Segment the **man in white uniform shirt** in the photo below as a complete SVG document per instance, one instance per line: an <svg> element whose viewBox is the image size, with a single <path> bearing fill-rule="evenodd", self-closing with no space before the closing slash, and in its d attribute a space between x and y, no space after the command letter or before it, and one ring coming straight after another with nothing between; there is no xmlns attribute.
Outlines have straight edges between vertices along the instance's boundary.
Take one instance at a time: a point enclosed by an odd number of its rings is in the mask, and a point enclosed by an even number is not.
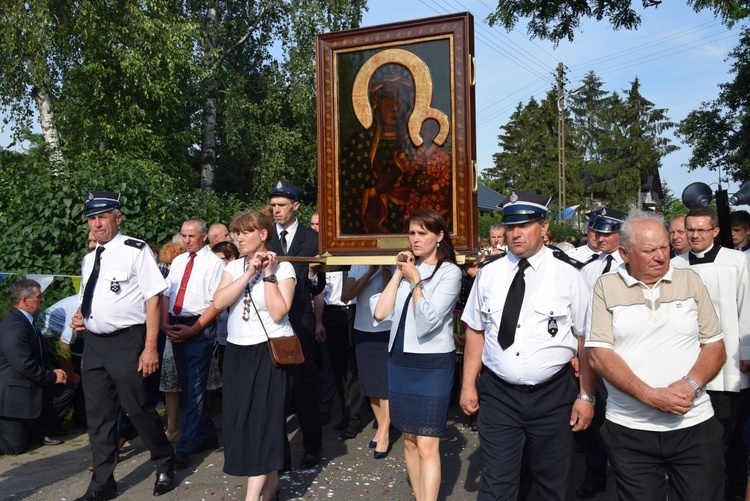
<svg viewBox="0 0 750 501"><path fill-rule="evenodd" d="M747 480L747 450L742 439L742 430L750 415L750 318L750 276L747 256L740 251L722 247L714 241L719 234L718 217L714 209L701 207L689 211L685 218L686 231L691 251L672 260L675 267L689 267L701 277L707 288L719 318L724 337L727 358L717 376L706 385L716 417L724 428L723 440L724 444L727 482L727 497L743 496Z"/></svg>
<svg viewBox="0 0 750 501"><path fill-rule="evenodd" d="M167 289L162 300L162 329L171 340L180 386L185 404L181 425L181 437L176 446L176 466L181 469L188 466L191 454L218 448L218 441L216 429L211 418L206 392L209 371L217 337L216 318L220 312L213 307L212 301L225 267L224 263L206 244L206 223L198 219L191 219L184 222L181 228L182 240L187 252L174 257L167 280Z"/></svg>
<svg viewBox="0 0 750 501"><path fill-rule="evenodd" d="M508 254L482 267L477 276L465 307L462 319L467 325L461 398L461 407L468 416L478 411L478 428L484 466L477 499L516 499L519 495L522 455L526 456L542 500L574 500L573 469L573 432L588 428L594 413L594 375L583 347L583 337L589 309L590 292L575 264L564 252L545 247L542 238L550 225L546 220L549 197L515 191L510 195L503 207L503 221L506 227ZM580 358L580 387L576 386L571 370L571 360L577 353Z"/></svg>
<svg viewBox="0 0 750 501"><path fill-rule="evenodd" d="M174 474L174 451L164 432L159 416L151 404L145 379L159 368L159 357L157 348L160 320L159 298L166 285L152 252L143 241L124 236L119 231L122 218L119 193L90 191L84 205L89 227L97 241L97 247L83 258L80 311L73 316L72 328L78 332L87 331L83 356L82 373L88 428L92 450L94 470L87 492L75 501L97 501L113 499L117 496L117 485L113 475L118 456L117 418L119 402L149 450L157 468L153 494L159 496L174 489L176 485Z"/></svg>
<svg viewBox="0 0 750 501"><path fill-rule="evenodd" d="M606 447L598 431L604 422L604 416L606 409L607 394L606 387L601 377L597 377L596 390L596 404L595 415L590 427L583 432L583 445L587 468L583 483L575 490L578 498L590 498L606 489L607 473L607 454ZM587 262L583 268L582 273L591 290L600 276L609 273L614 273L623 261L619 251L619 230L627 214L620 211L603 207L597 211L593 221L589 224L589 230L594 231L597 248L600 252L596 260Z"/></svg>
<svg viewBox="0 0 750 501"><path fill-rule="evenodd" d="M703 387L719 370L725 358L720 325L707 290L699 278L690 270L673 268L669 258L669 240L661 218L634 210L621 229L621 249L626 265L599 278L594 289L591 323L586 342L594 369L605 379L608 389L606 421L601 430L607 446L611 465L616 477L619 500L720 500L724 497L721 482L723 466L720 442L721 427L715 418L710 399L703 392Z"/></svg>
<svg viewBox="0 0 750 501"><path fill-rule="evenodd" d="M584 214L588 217L586 241L586 244L579 246L568 252L572 257L580 262L585 263L596 258L599 252L598 245L596 238L596 232L592 227L597 215L601 212L601 208Z"/></svg>

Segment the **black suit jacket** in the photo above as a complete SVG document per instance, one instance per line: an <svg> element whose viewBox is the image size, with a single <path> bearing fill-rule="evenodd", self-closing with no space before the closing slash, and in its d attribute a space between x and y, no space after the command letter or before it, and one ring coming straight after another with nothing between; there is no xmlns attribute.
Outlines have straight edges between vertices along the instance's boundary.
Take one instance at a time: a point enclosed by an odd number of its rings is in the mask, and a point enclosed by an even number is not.
<svg viewBox="0 0 750 501"><path fill-rule="evenodd" d="M294 264L297 281L295 288L295 292L289 315L290 322L297 335L301 337L314 337L315 325L311 301L311 295L319 294L325 286L325 274L321 271L318 277L318 283L317 287L311 287L308 278L308 264ZM299 223L293 239L288 245L288 252L284 254L275 227L270 249L278 255L285 256L312 257L318 255L318 234L313 230Z"/></svg>
<svg viewBox="0 0 750 501"><path fill-rule="evenodd" d="M44 340L42 340L42 351L32 326L20 310L14 307L0 325L0 416L21 419L36 419L42 412L43 388L54 385L56 380L45 346Z"/></svg>

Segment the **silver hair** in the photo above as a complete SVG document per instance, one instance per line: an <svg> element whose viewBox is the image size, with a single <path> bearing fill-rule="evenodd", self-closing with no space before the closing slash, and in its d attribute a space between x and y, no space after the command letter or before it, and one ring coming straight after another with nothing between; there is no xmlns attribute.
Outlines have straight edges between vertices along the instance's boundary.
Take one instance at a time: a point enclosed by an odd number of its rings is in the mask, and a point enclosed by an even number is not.
<svg viewBox="0 0 750 501"><path fill-rule="evenodd" d="M189 224L196 224L198 225L199 233L205 234L207 231L206 223L205 221L200 219L194 218L195 219L190 219L185 221L182 225Z"/></svg>
<svg viewBox="0 0 750 501"><path fill-rule="evenodd" d="M30 297L36 289L42 290L39 283L30 279L22 279L12 284L10 294L11 298L11 302L14 306L19 304L22 299Z"/></svg>
<svg viewBox="0 0 750 501"><path fill-rule="evenodd" d="M619 244L629 252L632 250L632 244L635 239L635 233L633 227L634 222L657 221L665 232L667 231L664 225L663 215L653 212L648 212L635 208L634 208L629 211L628 215L620 229Z"/></svg>
<svg viewBox="0 0 750 501"><path fill-rule="evenodd" d="M490 231L505 230L505 224L501 222L497 222L499 223L495 223L490 227Z"/></svg>

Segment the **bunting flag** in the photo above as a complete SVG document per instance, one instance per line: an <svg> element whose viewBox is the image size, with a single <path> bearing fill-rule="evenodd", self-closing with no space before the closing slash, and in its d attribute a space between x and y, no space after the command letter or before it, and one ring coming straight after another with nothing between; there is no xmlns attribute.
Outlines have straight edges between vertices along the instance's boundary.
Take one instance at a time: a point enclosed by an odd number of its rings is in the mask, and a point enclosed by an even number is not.
<svg viewBox="0 0 750 501"><path fill-rule="evenodd" d="M71 277L70 277L75 290L78 295L80 293L80 289L82 278L81 276L73 276Z"/></svg>
<svg viewBox="0 0 750 501"><path fill-rule="evenodd" d="M0 283L2 283L8 275L9 274L4 273L0 273Z"/></svg>
<svg viewBox="0 0 750 501"><path fill-rule="evenodd" d="M41 287L41 292L44 292L47 287L51 284L55 277L55 275L31 274L27 274L25 278L37 281Z"/></svg>

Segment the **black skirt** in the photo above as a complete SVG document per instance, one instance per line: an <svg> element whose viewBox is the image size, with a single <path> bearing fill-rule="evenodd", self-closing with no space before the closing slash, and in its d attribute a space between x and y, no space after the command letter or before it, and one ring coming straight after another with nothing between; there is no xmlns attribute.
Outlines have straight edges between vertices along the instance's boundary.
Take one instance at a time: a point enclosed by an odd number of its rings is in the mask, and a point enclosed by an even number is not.
<svg viewBox="0 0 750 501"><path fill-rule="evenodd" d="M373 332L366 332L354 329L354 337L361 394L367 397L388 398L388 351L389 331Z"/></svg>
<svg viewBox="0 0 750 501"><path fill-rule="evenodd" d="M285 369L273 367L266 342L256 345L244 346L227 343L224 357L222 411L224 454L224 473L236 476L258 476L282 469L284 461L285 421L285 398L287 386L287 375Z"/></svg>

